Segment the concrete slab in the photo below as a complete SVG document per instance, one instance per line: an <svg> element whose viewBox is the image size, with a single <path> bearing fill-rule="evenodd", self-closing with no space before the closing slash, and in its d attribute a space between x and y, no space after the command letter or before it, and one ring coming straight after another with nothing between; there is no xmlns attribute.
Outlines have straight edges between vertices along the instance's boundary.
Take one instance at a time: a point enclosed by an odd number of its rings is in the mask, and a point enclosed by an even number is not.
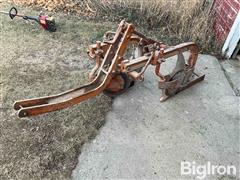
<svg viewBox="0 0 240 180"><path fill-rule="evenodd" d="M95 140L85 146L79 158L79 162L72 174L72 179L76 180L81 179L163 179L196 178L196 175L191 176L187 175L181 176L180 171L182 161L188 161L203 165L209 161L215 165L235 165L239 170L239 98L236 97L225 76L216 58L208 55L200 55L197 66L200 71L206 75L206 80L180 93L163 103L159 103L160 91L157 87L157 82L153 73L153 68L147 70L145 77L145 81L136 85L129 91L114 100L112 111L109 112L106 118L106 123ZM215 179L219 178L230 179L228 175L222 176L218 175L216 176L207 176Z"/></svg>
<svg viewBox="0 0 240 180"><path fill-rule="evenodd" d="M226 60L222 62L221 63L221 64L226 76L228 79L236 95L240 96L240 61L238 60Z"/></svg>

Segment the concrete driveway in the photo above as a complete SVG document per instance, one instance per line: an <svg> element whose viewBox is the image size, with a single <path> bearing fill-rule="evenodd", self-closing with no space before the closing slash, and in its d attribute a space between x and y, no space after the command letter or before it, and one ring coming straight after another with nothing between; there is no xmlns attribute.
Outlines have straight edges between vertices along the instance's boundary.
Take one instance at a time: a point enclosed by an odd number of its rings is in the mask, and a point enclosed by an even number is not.
<svg viewBox="0 0 240 180"><path fill-rule="evenodd" d="M96 138L90 144L86 144L79 158L79 162L72 175L73 179L150 179L173 179L186 178L190 179L197 178L197 175L181 175L181 162L184 161L194 162L198 165L205 165L208 161L215 165L235 165L239 171L239 97L235 96L216 58L208 55L200 55L197 66L198 70L207 75L204 81L180 93L163 103L159 103L160 91L157 87L157 81L153 73L153 68L149 68L145 75L145 81L136 85L126 93L114 99L113 107L106 117L106 123ZM206 179L227 179L231 178L235 179L235 175L208 175Z"/></svg>

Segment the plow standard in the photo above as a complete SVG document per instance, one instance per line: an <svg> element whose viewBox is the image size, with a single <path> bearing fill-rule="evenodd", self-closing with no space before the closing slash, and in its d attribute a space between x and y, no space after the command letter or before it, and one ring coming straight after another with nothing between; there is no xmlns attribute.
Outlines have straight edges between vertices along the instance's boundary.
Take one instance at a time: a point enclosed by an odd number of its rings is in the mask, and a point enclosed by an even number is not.
<svg viewBox="0 0 240 180"><path fill-rule="evenodd" d="M163 91L159 101L164 101L170 97L204 79L204 75L200 76L194 72L195 65L198 57L198 48L196 44L192 42L183 43L176 46L169 47L162 43L146 37L135 30L133 25L122 20L116 32L106 32L103 41L89 46L88 55L97 62L96 64L89 74L90 83L87 84L75 89L56 95L18 101L14 103L14 109L18 111L18 117L24 117L33 116L58 110L71 106L98 95L103 92L110 96L115 96L124 92L132 86L133 86L135 81L142 81L144 78L144 73L149 65L155 66L155 73L159 78L158 86ZM177 55L177 60L175 68L169 74L165 75L161 72L161 65L171 57ZM183 53L188 51L190 55L186 61L184 57Z"/></svg>

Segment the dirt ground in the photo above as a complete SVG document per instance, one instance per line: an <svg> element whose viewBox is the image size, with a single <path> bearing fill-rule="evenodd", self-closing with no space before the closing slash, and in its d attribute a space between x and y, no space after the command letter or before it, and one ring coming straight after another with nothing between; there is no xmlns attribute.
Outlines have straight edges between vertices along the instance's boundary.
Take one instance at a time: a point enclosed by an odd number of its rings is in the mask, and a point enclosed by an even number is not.
<svg viewBox="0 0 240 180"><path fill-rule="evenodd" d="M0 70L1 74L0 87L1 101L0 110L0 179L70 179L71 171L76 166L78 154L80 154L82 145L95 137L99 129L104 123L104 115L109 111L111 104L111 99L103 95L91 99L73 107L64 110L43 115L31 118L19 119L12 107L14 101L23 99L49 95L77 87L87 81L87 75L94 63L89 61L86 52L86 48L90 43L101 39L104 32L111 29L113 25L109 23L104 23L88 22L73 16L69 17L62 14L56 14L57 32L50 33L43 30L34 23L26 23L22 20L17 18L12 21L8 16L0 16ZM18 7L19 12L35 14L39 12L32 10L21 7ZM0 3L0 9L7 10L12 6L6 3Z"/></svg>

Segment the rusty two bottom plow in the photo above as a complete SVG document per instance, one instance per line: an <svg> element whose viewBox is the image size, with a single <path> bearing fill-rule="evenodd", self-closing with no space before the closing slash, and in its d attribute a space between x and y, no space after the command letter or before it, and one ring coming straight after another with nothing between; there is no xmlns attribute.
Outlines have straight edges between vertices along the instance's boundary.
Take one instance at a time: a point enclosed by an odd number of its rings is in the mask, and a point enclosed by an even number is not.
<svg viewBox="0 0 240 180"><path fill-rule="evenodd" d="M200 76L195 73L194 70L198 55L198 48L196 44L192 42L183 43L175 46L169 47L162 43L146 37L135 30L133 25L122 20L116 32L107 32L105 33L103 42L97 42L96 44L90 45L88 53L91 58L95 59L96 64L89 74L90 83L87 84L75 89L56 95L18 101L14 103L14 109L18 111L18 117L24 117L33 116L58 110L74 105L97 95L103 92L111 96L115 96L124 92L133 85L136 80L143 80L145 71L149 65L155 66L155 73L159 78L159 88L163 91L159 101L163 101L172 96L180 91L185 89L204 79L204 75ZM170 56L171 57L176 55L178 56L176 65L172 72L166 75L162 75L160 67ZM185 61L183 53L183 52L189 51L189 58ZM130 52L131 57L126 58Z"/></svg>

